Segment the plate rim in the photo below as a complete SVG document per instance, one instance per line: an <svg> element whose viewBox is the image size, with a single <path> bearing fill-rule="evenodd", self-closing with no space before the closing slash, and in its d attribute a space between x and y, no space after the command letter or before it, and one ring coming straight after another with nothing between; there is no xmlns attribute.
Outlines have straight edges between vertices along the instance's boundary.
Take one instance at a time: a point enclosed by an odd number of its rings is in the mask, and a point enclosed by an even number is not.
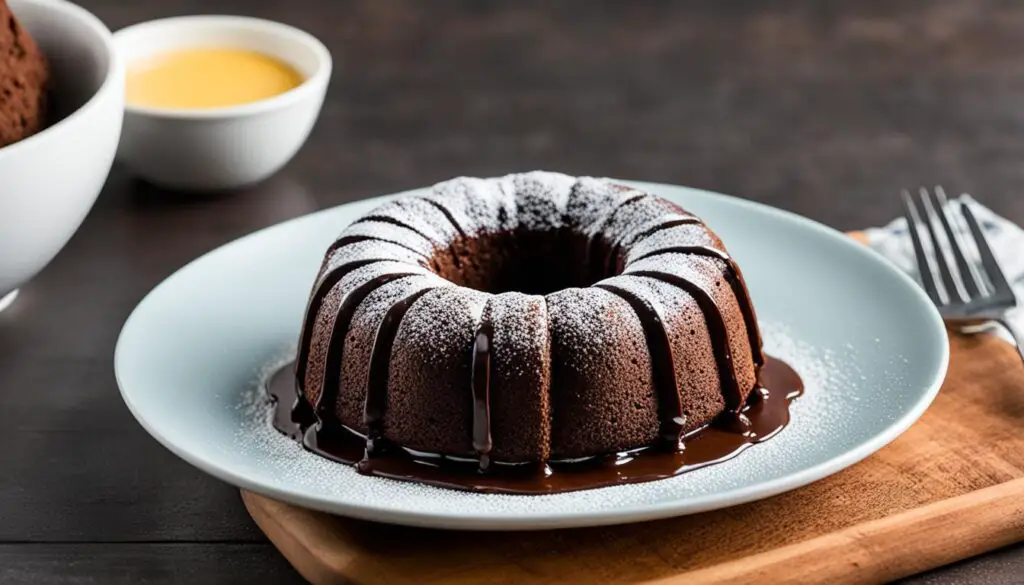
<svg viewBox="0 0 1024 585"><path fill-rule="evenodd" d="M937 395L949 367L949 341L940 315L923 290L913 279L876 253L837 230L799 214L735 196L680 185L613 178L656 194L664 188L727 201L732 204L799 223L879 265L917 297L928 309L930 328L942 335L923 337L932 341L939 352L939 363L925 389L910 409L880 432L840 454L798 472L758 483L683 499L631 505L607 510L566 510L557 514L546 512L495 517L471 511L467 513L444 513L389 509L371 504L355 504L307 496L302 490L266 485L218 464L209 457L181 447L165 436L144 417L126 389L122 377L126 333L147 303L153 302L154 294L185 270L223 249L261 236L265 231L333 212L348 205L383 201L424 191L419 188L350 202L313 212L265 227L220 245L181 266L149 291L131 312L119 333L114 353L115 378L122 399L139 424L162 445L181 459L220 480L251 492L313 510L359 519L425 528L509 531L585 527L629 523L694 514L756 501L808 485L853 465L876 452L900 436L922 416Z"/></svg>

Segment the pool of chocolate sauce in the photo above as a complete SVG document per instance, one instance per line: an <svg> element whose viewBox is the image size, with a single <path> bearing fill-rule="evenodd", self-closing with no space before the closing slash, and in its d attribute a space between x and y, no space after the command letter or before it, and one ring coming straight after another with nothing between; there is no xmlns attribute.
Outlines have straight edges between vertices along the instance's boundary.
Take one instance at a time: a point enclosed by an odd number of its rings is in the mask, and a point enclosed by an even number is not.
<svg viewBox="0 0 1024 585"><path fill-rule="evenodd" d="M275 409L273 424L278 431L299 442L309 451L332 460L355 466L360 473L454 489L492 493L537 494L565 492L667 478L731 459L751 446L775 436L790 421L790 405L804 390L800 377L787 363L768 356L760 372L759 387L751 395L741 412L750 424L736 425L735 419L719 421L684 437L682 449L677 451L651 447L606 456L573 461L550 461L546 464L509 464L495 461L482 473L478 460L415 452L389 444L371 457L366 457L366 437L343 426L322 426L305 400L297 399L294 364L286 365L267 379L266 389Z"/></svg>

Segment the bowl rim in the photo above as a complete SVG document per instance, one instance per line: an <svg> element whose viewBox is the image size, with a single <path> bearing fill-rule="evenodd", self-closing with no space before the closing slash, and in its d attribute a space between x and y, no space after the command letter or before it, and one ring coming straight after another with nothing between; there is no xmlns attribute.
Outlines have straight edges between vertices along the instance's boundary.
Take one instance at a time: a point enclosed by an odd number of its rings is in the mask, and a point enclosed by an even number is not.
<svg viewBox="0 0 1024 585"><path fill-rule="evenodd" d="M274 96L237 105L198 109L156 107L135 105L125 101L125 113L167 119L198 120L225 119L257 115L280 109L305 100L317 94L324 88L332 73L333 63L330 52L320 40L310 33L291 25L276 21L255 17L221 14L176 16L145 21L124 27L113 33L115 49L125 61L126 71L130 60L121 46L129 35L144 35L148 33L147 29L174 27L213 26L225 29L242 27L261 31L297 42L312 50L317 60L316 70L296 87Z"/></svg>
<svg viewBox="0 0 1024 585"><path fill-rule="evenodd" d="M17 4L24 4L50 8L67 14L89 29L99 37L106 51L108 59L105 75L99 87L85 103L55 123L46 127L32 135L14 143L0 148L0 159L11 156L34 146L68 126L73 122L86 116L103 102L111 92L120 91L117 82L123 72L120 56L116 49L113 34L100 19L89 11L72 2L48 0L14 0L12 10L17 18Z"/></svg>

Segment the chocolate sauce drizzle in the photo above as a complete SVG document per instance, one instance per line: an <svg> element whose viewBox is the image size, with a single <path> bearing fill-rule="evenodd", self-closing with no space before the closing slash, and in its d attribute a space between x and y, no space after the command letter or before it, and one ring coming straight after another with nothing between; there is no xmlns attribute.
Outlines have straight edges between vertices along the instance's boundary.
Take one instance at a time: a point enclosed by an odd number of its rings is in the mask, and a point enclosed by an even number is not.
<svg viewBox="0 0 1024 585"><path fill-rule="evenodd" d="M306 370L312 339L312 334L315 321L324 301L330 290L348 274L359 268L378 262L386 261L382 259L368 259L348 262L336 267L321 277L319 282L311 296L306 308L305 317L301 331L295 374L300 392L304 387Z"/></svg>
<svg viewBox="0 0 1024 585"><path fill-rule="evenodd" d="M368 430L366 441L366 460L380 451L383 437L385 412L387 407L387 395L390 358L394 340L402 319L413 304L434 287L429 287L418 290L395 303L389 308L377 329L372 349L366 392L363 421Z"/></svg>
<svg viewBox="0 0 1024 585"><path fill-rule="evenodd" d="M418 235L436 247L438 243L436 239L427 234L409 223L396 218L384 215L378 215L372 214L363 217L354 222L353 225L368 222L377 222L390 224L399 227L404 228ZM338 247L337 242L329 250L329 252Z"/></svg>
<svg viewBox="0 0 1024 585"><path fill-rule="evenodd" d="M743 314L759 384L749 395L740 386L733 363L729 335L721 310L712 295L695 283L675 274L653 270L631 271L626 275L652 278L679 288L694 298L703 313L712 343L726 410L715 424L684 437L686 418L678 386L670 338L662 316L651 302L613 283L600 282L594 285L624 299L639 317L651 357L653 381L658 398L661 444L605 457L534 464L516 464L490 460L492 448L490 400L494 330L487 305L474 334L470 384L473 406L472 443L477 460L438 454L422 453L388 444L384 437L390 358L397 330L408 309L433 287L422 288L391 305L377 329L371 353L363 420L368 431L365 436L344 425L336 416L345 338L358 305L373 291L386 283L420 273L404 272L379 275L353 289L343 297L333 323L317 405L308 404L303 387L315 320L329 291L351 271L382 259L349 262L324 273L308 304L290 394L299 396L285 417L282 412L287 394L281 373L270 379L268 390L279 404L274 426L294 438L300 438L307 449L332 459L356 465L361 473L416 481L460 489L515 493L548 493L663 478L730 458L748 446L772 436L789 421L788 403L802 392L802 382L793 370L779 360L767 360L762 352L760 332L743 277L734 261L724 251L706 246L670 246L629 259L629 263L669 252L718 258L727 265L727 278ZM598 266L599 234L620 210L649 196L640 192L621 201L598 221L586 244L584 264L593 275L612 276L627 268L621 253L627 239L615 240ZM703 223L691 215L669 220L633 235L627 241L634 244L659 231L681 225ZM380 221L410 230L437 247L436 241L406 222L388 216L371 215L358 221ZM438 201L421 198L441 212L463 239L467 235L448 209ZM367 236L342 236L330 250L358 241L380 239ZM783 394L775 397L764 386Z"/></svg>
<svg viewBox="0 0 1024 585"><path fill-rule="evenodd" d="M347 245L365 241L375 241L387 243L397 246L410 251L425 258L429 258L429 255L422 251L402 242L369 235L350 235L342 237L335 241L330 251L336 250Z"/></svg>
<svg viewBox="0 0 1024 585"><path fill-rule="evenodd" d="M272 424L283 434L301 442L305 449L328 459L354 466L364 474L461 490L513 494L548 494L663 479L729 460L745 450L776 435L790 420L790 403L803 392L803 385L795 371L783 362L769 357L762 369L758 387L752 392L740 414L750 422L745 432L736 432L720 421L687 434L680 450L667 450L656 447L642 448L601 457L567 461L553 460L543 464L512 464L492 460L487 473L480 473L477 460L391 448L385 457L375 457L370 465L365 454L366 437L344 426L333 433L317 432L317 420L303 405L304 399L295 400L295 382L290 364L266 380L266 389L276 405Z"/></svg>
<svg viewBox="0 0 1024 585"><path fill-rule="evenodd" d="M454 216L446 206L440 202L430 198L419 198L435 208L444 215L446 219L456 231L459 237L465 238L467 235L463 228L456 220Z"/></svg>
<svg viewBox="0 0 1024 585"><path fill-rule="evenodd" d="M627 243L631 245L639 242L653 235L658 232L685 225L703 225L704 222L698 217L690 215L690 216L676 218L667 220L652 226L632 236Z"/></svg>
<svg viewBox="0 0 1024 585"><path fill-rule="evenodd" d="M346 294L341 302L332 327L321 388L315 411L323 427L329 427L340 421L335 421L334 414L340 390L340 374L345 340L352 319L357 308L370 293L386 283L411 276L416 273L392 273L380 275L366 282Z"/></svg>
<svg viewBox="0 0 1024 585"><path fill-rule="evenodd" d="M473 446L478 456L480 471L486 471L489 467L490 462L489 455L493 446L490 424L490 387L493 335L493 327L490 316L489 306L486 306L474 336L471 370L471 386L473 397Z"/></svg>
<svg viewBox="0 0 1024 585"><path fill-rule="evenodd" d="M626 274L633 276L648 277L674 285L683 290L696 300L704 315L711 339L727 411L737 412L743 404L745 393L740 387L734 368L729 336L721 311L711 295L696 284L682 277L669 273L657 271L633 271Z"/></svg>
<svg viewBox="0 0 1024 585"><path fill-rule="evenodd" d="M450 210L441 203L429 198L420 198L420 200L430 205L442 213L446 220L456 231L460 239L466 239L466 233L456 220ZM452 252L449 257L456 268L461 268L462 262L459 254Z"/></svg>
<svg viewBox="0 0 1024 585"><path fill-rule="evenodd" d="M723 251L715 248L695 245L696 246L676 246L658 249L639 256L630 261L634 262L658 255L670 253L689 254L715 258L725 262L728 271L727 279L737 300L746 327L755 365L760 366L764 365L764 357L762 349L762 340L755 312L749 297L749 293L739 267L731 257Z"/></svg>
<svg viewBox="0 0 1024 585"><path fill-rule="evenodd" d="M664 445L673 450L681 449L681 441L686 418L678 388L675 366L671 348L671 341L664 325L664 320L652 304L627 289L606 283L598 283L594 285L617 295L629 303L640 320L652 361L653 383L658 399L660 425L659 434Z"/></svg>

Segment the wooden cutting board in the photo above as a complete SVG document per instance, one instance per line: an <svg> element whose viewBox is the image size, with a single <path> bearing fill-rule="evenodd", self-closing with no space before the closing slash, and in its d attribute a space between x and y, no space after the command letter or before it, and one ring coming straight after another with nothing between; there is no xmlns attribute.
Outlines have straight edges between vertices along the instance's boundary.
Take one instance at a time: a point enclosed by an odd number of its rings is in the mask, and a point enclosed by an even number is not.
<svg viewBox="0 0 1024 585"><path fill-rule="evenodd" d="M875 583L907 576L1024 539L1024 368L1012 347L990 335L951 338L951 368L940 394L923 417L895 442L853 467L804 488L758 502L692 516L614 527L511 533L462 532L406 528L340 518L305 510L243 491L242 497L253 519L301 574L314 583L625 583L650 582L695 585L707 583Z"/></svg>
<svg viewBox="0 0 1024 585"><path fill-rule="evenodd" d="M921 419L893 443L857 465L804 488L758 502L681 518L610 527L511 533L446 531L410 528L346 519L306 510L243 491L242 498L253 519L297 570L313 583L397 584L472 583L507 584L618 583L704 584L827 583L832 585L886 582L1024 540L1024 367L1012 346L990 335L967 337L951 335L951 366L939 396Z"/></svg>

